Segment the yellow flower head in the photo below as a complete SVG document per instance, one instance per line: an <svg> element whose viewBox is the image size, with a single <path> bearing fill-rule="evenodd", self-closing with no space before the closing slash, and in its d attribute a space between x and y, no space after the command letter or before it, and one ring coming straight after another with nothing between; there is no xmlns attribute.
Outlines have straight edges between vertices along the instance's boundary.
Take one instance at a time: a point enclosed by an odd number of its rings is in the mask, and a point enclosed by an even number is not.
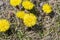
<svg viewBox="0 0 60 40"><path fill-rule="evenodd" d="M20 3L21 5L22 0L10 0L10 5L15 6L19 5Z"/></svg>
<svg viewBox="0 0 60 40"><path fill-rule="evenodd" d="M35 25L37 21L37 18L34 14L30 13L31 14L26 14L24 17L23 21L24 25L28 26L26 27L31 27Z"/></svg>
<svg viewBox="0 0 60 40"><path fill-rule="evenodd" d="M34 5L32 2L28 1L23 1L22 5L25 9L29 10L33 9Z"/></svg>
<svg viewBox="0 0 60 40"><path fill-rule="evenodd" d="M48 14L52 11L52 7L47 3L45 5L44 3L42 7L43 13L44 11L47 15Z"/></svg>
<svg viewBox="0 0 60 40"><path fill-rule="evenodd" d="M4 32L8 30L10 26L10 22L8 20L4 19L0 19L0 32Z"/></svg>
<svg viewBox="0 0 60 40"><path fill-rule="evenodd" d="M16 14L17 17L23 19L26 13L23 11L18 11Z"/></svg>

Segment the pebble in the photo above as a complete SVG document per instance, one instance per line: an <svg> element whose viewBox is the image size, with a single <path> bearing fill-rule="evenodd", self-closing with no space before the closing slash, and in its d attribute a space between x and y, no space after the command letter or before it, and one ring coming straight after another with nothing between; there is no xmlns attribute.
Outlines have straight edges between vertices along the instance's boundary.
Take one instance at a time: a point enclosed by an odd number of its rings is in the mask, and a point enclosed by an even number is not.
<svg viewBox="0 0 60 40"><path fill-rule="evenodd" d="M0 1L0 6L3 5L3 1Z"/></svg>

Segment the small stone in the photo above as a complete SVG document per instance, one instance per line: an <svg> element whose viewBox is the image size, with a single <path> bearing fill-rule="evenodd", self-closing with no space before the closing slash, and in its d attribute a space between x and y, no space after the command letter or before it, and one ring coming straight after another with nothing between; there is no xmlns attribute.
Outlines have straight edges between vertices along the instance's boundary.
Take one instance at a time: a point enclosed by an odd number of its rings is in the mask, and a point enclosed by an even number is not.
<svg viewBox="0 0 60 40"><path fill-rule="evenodd" d="M0 1L0 6L3 5L3 1Z"/></svg>

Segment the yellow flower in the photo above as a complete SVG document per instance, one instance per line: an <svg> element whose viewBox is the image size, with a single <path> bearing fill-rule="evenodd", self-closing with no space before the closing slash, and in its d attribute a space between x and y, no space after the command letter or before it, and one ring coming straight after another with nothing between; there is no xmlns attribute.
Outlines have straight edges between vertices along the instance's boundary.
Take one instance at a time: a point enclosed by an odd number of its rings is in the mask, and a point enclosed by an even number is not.
<svg viewBox="0 0 60 40"><path fill-rule="evenodd" d="M20 3L21 5L22 0L10 0L10 5L15 6L19 5Z"/></svg>
<svg viewBox="0 0 60 40"><path fill-rule="evenodd" d="M23 1L22 5L25 9L29 10L33 9L34 5L32 2L28 1Z"/></svg>
<svg viewBox="0 0 60 40"><path fill-rule="evenodd" d="M35 25L37 21L37 18L34 14L30 13L31 14L26 14L24 17L23 21L24 25L28 26L26 27L31 27Z"/></svg>
<svg viewBox="0 0 60 40"><path fill-rule="evenodd" d="M4 32L7 31L10 27L10 22L8 20L4 19L0 19L0 32Z"/></svg>
<svg viewBox="0 0 60 40"><path fill-rule="evenodd" d="M46 4L43 4L42 8L43 12L46 12L44 13L49 14L52 10L51 4L50 6L47 2Z"/></svg>
<svg viewBox="0 0 60 40"><path fill-rule="evenodd" d="M23 19L26 13L23 11L19 11L16 13L16 17Z"/></svg>

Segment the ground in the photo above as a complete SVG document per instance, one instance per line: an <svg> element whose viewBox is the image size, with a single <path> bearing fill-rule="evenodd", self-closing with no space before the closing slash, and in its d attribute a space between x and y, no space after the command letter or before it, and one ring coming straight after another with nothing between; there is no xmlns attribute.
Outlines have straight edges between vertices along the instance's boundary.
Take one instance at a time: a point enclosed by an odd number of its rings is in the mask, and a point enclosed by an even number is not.
<svg viewBox="0 0 60 40"><path fill-rule="evenodd" d="M38 20L37 25L36 25L32 28L28 28L24 26L26 25L24 25L22 20L18 18L16 18L15 13L16 12L19 10L23 10L27 12L30 12L28 11L23 9L21 5L14 7L13 7L9 4L9 0L0 0L0 19L3 18L8 19L11 23L11 27L8 31L4 32L0 32L0 40L60 40L60 0L29 0L35 4L35 8L32 10L29 11L32 12L37 16ZM51 15L50 13L49 16L45 15L44 14L41 9L41 6L45 3L49 3L52 7L53 11Z"/></svg>

